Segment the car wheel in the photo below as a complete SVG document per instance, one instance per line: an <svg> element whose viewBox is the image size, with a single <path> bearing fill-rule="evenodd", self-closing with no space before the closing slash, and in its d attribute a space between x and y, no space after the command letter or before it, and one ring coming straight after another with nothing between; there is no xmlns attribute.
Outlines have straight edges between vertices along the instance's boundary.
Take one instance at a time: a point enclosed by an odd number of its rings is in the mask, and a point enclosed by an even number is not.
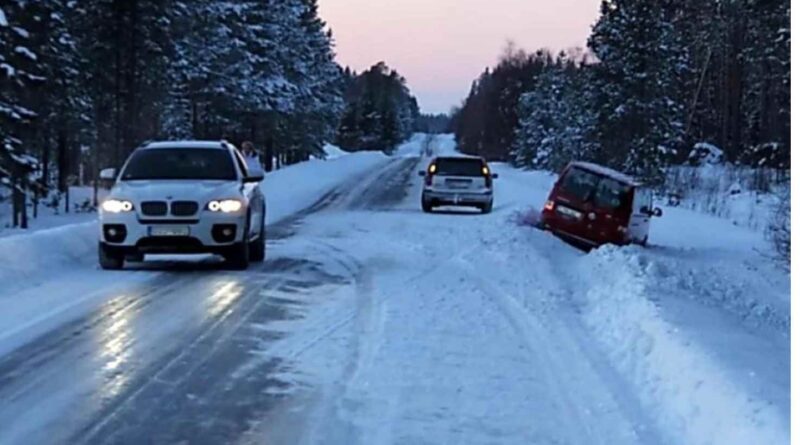
<svg viewBox="0 0 800 445"><path fill-rule="evenodd" d="M483 204L481 208L481 212L484 214L488 214L492 212L493 206L493 202L488 202L490 203Z"/></svg>
<svg viewBox="0 0 800 445"><path fill-rule="evenodd" d="M248 268L250 260L250 245L246 242L242 242L231 246L228 252L224 256L227 266L234 270L245 270Z"/></svg>
<svg viewBox="0 0 800 445"><path fill-rule="evenodd" d="M649 238L649 236L646 236L641 242L641 246L646 247L647 247Z"/></svg>
<svg viewBox="0 0 800 445"><path fill-rule="evenodd" d="M228 267L234 270L245 270L249 267L251 247L247 239L247 235L249 232L249 224L250 218L248 214L243 233L243 242L237 243L230 247L224 257Z"/></svg>
<svg viewBox="0 0 800 445"><path fill-rule="evenodd" d="M104 270L119 270L123 268L125 260L124 255L107 248L103 243L99 243L98 248L98 257L100 266Z"/></svg>
<svg viewBox="0 0 800 445"><path fill-rule="evenodd" d="M256 240L249 243L249 260L252 262L262 262L265 260L266 252L265 253L266 245L266 237L264 224L264 220L262 217L262 225L261 230L259 236Z"/></svg>
<svg viewBox="0 0 800 445"><path fill-rule="evenodd" d="M433 207L432 203L423 199L421 204L422 208L425 213L430 213L433 211Z"/></svg>

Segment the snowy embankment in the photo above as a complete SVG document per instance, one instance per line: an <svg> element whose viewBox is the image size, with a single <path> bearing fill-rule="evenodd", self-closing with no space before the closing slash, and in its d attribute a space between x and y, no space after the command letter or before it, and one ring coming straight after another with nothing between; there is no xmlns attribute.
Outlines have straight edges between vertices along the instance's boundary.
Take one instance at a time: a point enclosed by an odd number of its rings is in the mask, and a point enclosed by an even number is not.
<svg viewBox="0 0 800 445"><path fill-rule="evenodd" d="M642 404L657 415L655 420L674 442L690 444L719 444L788 443L789 421L789 355L790 297L788 273L769 258L769 247L761 233L730 220L683 208L666 208L664 217L651 222L651 248L607 246L577 257L552 254L555 268L559 270L585 325L591 330L622 377L633 385ZM521 191L526 183L531 205L539 209L555 177L541 172L521 172L495 165L505 183ZM533 232L529 236L538 237L541 233Z"/></svg>

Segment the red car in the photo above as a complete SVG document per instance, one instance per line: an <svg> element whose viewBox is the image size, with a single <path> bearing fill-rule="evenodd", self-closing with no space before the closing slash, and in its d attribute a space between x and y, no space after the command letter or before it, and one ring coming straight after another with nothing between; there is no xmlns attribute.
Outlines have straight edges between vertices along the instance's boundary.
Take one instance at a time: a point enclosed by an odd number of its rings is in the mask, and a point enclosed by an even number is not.
<svg viewBox="0 0 800 445"><path fill-rule="evenodd" d="M661 209L653 207L653 199L652 190L627 175L609 168L586 162L572 162L564 170L555 184L541 213L540 227L562 237L582 245L593 247L608 243L623 245L633 243L645 245L648 240L650 221L652 217L660 217L662 213Z"/></svg>

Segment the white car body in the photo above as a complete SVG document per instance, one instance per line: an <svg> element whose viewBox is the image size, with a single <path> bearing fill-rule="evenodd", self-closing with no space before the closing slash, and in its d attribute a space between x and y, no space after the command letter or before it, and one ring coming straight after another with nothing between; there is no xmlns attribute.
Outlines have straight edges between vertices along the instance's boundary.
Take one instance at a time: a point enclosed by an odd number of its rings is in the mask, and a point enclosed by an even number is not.
<svg viewBox="0 0 800 445"><path fill-rule="evenodd" d="M145 253L220 253L243 269L250 260L263 260L264 226L266 212L264 198L258 183L263 179L263 171L253 172L236 148L227 142L186 141L151 143L136 149L118 174L105 170L101 176L116 176L116 182L99 210L100 228L100 264L105 268L114 269L121 268L120 259L142 259ZM133 160L141 151L174 150L141 155L155 158L172 155L182 159L202 158L202 168L214 175L224 170L223 178L155 178L149 179L125 178ZM215 150L219 152L200 154L193 150ZM209 166L210 159L215 159L220 166ZM219 207L221 202L228 203L223 212ZM229 169L228 158L234 167L235 174ZM186 161L187 168L194 168L190 161Z"/></svg>

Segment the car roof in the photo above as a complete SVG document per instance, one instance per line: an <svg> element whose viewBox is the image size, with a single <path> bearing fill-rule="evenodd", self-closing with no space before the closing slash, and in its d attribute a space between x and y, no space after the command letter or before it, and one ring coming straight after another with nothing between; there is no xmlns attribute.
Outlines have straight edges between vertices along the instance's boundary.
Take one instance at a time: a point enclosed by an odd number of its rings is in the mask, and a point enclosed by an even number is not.
<svg viewBox="0 0 800 445"><path fill-rule="evenodd" d="M199 149L222 149L226 148L227 143L223 141L213 141L191 140L183 140L179 141L159 141L147 143L140 148L143 149L172 149L176 148Z"/></svg>
<svg viewBox="0 0 800 445"><path fill-rule="evenodd" d="M436 160L475 160L484 161L483 157L468 155L462 155L456 156L450 155L452 156L437 156L433 159Z"/></svg>
<svg viewBox="0 0 800 445"><path fill-rule="evenodd" d="M630 186L636 187L642 185L639 181L628 175L611 168L588 162L576 162L578 161L569 163L570 167L577 167L615 180Z"/></svg>

